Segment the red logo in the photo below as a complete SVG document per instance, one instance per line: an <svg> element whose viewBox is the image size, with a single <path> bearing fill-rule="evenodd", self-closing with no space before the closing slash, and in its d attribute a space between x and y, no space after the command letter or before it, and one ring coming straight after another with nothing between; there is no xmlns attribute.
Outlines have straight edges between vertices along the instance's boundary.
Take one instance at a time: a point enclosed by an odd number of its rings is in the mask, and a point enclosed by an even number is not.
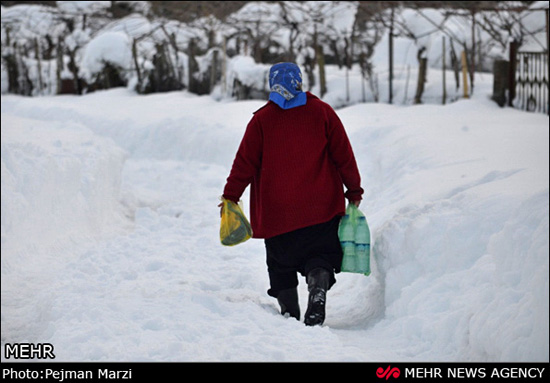
<svg viewBox="0 0 550 383"><path fill-rule="evenodd" d="M391 366L388 366L385 370L381 367L380 367L376 370L376 374L378 378L385 378L387 381L390 377L397 378L400 376L400 371L398 367L391 368Z"/></svg>

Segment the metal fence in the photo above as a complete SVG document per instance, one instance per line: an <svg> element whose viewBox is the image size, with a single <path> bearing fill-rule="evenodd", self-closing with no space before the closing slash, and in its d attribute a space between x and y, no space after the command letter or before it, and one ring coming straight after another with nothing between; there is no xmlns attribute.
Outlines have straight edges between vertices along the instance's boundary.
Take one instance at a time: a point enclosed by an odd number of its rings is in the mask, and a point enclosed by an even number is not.
<svg viewBox="0 0 550 383"><path fill-rule="evenodd" d="M514 77L515 83L513 99L513 106L531 112L549 113L549 90L548 73L549 69L548 56L548 52L517 52L516 56Z"/></svg>

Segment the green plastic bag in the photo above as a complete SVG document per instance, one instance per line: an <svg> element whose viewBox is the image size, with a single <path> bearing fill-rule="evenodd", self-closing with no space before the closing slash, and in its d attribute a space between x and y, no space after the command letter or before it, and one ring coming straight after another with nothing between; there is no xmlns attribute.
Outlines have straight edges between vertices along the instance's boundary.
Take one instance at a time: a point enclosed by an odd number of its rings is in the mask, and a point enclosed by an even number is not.
<svg viewBox="0 0 550 383"><path fill-rule="evenodd" d="M371 274L370 265L370 230L365 216L354 204L350 203L347 207L345 216L341 219L338 233L343 252L343 259L341 267L341 272L346 272L363 274L367 276Z"/></svg>
<svg viewBox="0 0 550 383"><path fill-rule="evenodd" d="M220 231L220 241L225 246L234 246L246 241L252 237L252 230L249 222L242 210L241 203L237 204L229 200L222 198L223 207L222 209Z"/></svg>

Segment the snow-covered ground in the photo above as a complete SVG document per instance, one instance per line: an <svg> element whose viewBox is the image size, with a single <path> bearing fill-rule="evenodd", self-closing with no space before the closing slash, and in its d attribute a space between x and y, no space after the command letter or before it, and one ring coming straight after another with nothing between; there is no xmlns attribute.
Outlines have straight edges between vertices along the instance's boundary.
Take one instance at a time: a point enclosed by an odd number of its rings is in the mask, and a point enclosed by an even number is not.
<svg viewBox="0 0 550 383"><path fill-rule="evenodd" d="M219 244L219 198L247 121L263 101L219 101L178 92L141 97L123 88L86 95L31 98L1 95L2 237L1 344L19 342L52 343L57 361L549 361L549 139L548 116L499 107L488 99L491 83L478 83L475 97L443 106L435 103L416 106L358 104L338 110L354 147L367 194L361 208L368 218L373 238L372 276L341 274L328 297L327 318L323 327L309 327L280 315L275 300L267 296L268 282L262 240L253 240L229 249ZM300 289L303 311L308 296L302 279Z"/></svg>

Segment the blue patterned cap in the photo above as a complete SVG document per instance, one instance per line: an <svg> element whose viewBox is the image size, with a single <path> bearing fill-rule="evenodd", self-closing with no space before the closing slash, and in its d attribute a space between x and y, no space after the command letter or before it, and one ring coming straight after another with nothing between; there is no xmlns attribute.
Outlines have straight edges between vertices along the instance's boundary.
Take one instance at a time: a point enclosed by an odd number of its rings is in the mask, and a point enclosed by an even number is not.
<svg viewBox="0 0 550 383"><path fill-rule="evenodd" d="M293 63L278 63L271 67L269 75L270 95L269 99L284 109L288 109L306 104L307 97L306 95L302 90L302 76L299 67Z"/></svg>

